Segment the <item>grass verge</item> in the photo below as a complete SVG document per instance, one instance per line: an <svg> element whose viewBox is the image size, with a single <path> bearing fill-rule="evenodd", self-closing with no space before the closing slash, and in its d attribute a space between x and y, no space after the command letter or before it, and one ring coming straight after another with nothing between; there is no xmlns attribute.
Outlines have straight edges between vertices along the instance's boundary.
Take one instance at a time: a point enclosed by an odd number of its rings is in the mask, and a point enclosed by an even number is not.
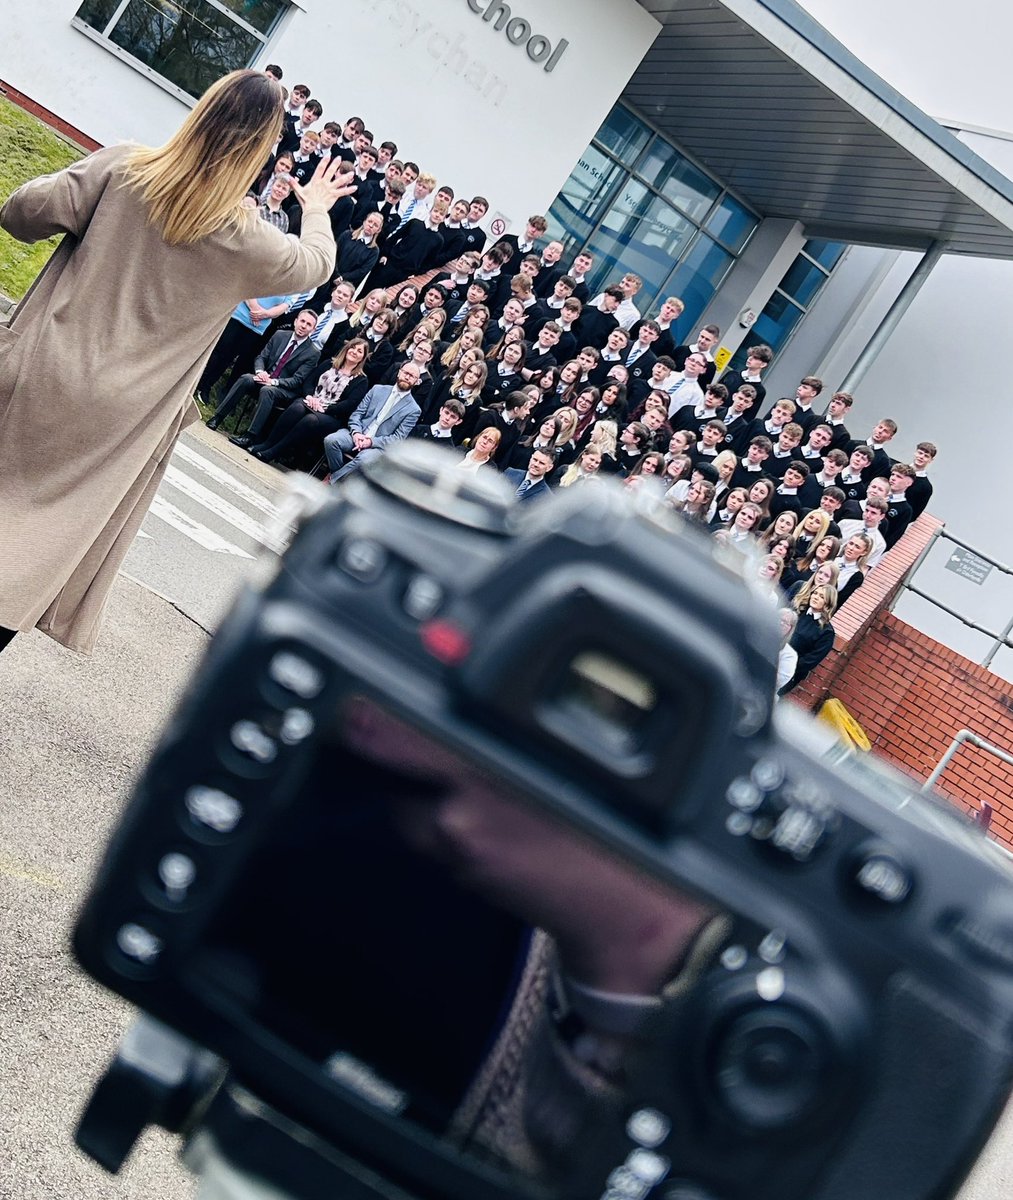
<svg viewBox="0 0 1013 1200"><path fill-rule="evenodd" d="M0 98L0 206L21 183L39 176L57 171L82 157L82 152L65 141L42 122L6 99ZM0 292L14 300L21 299L58 244L59 237L29 245L19 242L0 229Z"/></svg>

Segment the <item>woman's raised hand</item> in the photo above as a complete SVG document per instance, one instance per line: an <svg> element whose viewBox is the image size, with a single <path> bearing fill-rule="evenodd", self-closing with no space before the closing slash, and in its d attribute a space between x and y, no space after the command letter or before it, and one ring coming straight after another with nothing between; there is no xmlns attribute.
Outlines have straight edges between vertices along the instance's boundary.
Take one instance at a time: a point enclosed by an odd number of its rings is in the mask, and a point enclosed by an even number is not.
<svg viewBox="0 0 1013 1200"><path fill-rule="evenodd" d="M337 200L353 194L355 190L355 182L353 174L342 160L335 157L320 162L308 183L302 185L293 179L292 186L304 212L327 212Z"/></svg>

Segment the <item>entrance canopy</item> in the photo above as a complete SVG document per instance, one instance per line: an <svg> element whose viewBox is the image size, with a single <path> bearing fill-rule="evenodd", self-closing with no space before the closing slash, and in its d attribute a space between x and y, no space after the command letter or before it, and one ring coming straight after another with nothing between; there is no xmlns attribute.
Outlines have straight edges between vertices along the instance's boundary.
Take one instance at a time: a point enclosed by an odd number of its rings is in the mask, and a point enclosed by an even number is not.
<svg viewBox="0 0 1013 1200"><path fill-rule="evenodd" d="M1013 183L867 68L791 0L639 0L663 27L623 94L623 98L764 216L800 220L810 238L920 250L940 241L948 253L1013 259Z"/></svg>

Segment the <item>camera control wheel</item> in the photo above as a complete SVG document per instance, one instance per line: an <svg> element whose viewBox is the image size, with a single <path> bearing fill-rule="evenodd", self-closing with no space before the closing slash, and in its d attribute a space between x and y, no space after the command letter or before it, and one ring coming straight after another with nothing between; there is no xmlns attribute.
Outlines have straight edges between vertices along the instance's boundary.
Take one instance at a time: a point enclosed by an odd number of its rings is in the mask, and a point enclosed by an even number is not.
<svg viewBox="0 0 1013 1200"><path fill-rule="evenodd" d="M751 1129L772 1131L788 1128L814 1115L826 1087L833 1057L830 1039L822 1023L796 1007L766 1005L740 1013L722 1030L713 1049L714 1076L720 1100L733 1117Z"/></svg>

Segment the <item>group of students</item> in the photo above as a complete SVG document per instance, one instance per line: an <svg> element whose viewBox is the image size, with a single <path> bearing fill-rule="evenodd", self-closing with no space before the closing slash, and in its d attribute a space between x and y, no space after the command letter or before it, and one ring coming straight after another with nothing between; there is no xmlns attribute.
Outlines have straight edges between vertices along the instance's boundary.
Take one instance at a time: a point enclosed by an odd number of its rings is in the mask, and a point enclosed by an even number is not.
<svg viewBox="0 0 1013 1200"><path fill-rule="evenodd" d="M294 87L277 155L253 188L265 219L278 221L288 208L284 176L312 173L322 152L347 158L361 185L331 210L338 246L335 279L312 295L262 298L236 314L201 383L207 387L275 324L295 320L316 357L292 390L266 406L282 410L272 426L233 439L265 460L306 467L320 461L327 440L327 462L345 472L362 449L355 414L386 415L398 403L397 426L368 442L370 454L407 436L442 442L458 451L461 470L500 470L525 504L612 474L628 487L652 490L729 552L744 555L772 601L785 601L779 691L791 691L833 646L833 615L925 508L933 491L927 474L937 447L921 441L907 463L889 455L897 423L884 417L862 438L848 430L855 398L841 391L822 404L823 381L811 375L800 380L794 396L768 401L762 375L774 356L765 344L747 348L744 367L718 376L714 355L721 329L705 324L689 342L676 335L684 304L672 295L646 318L635 303L643 281L630 272L592 297L587 281L595 259L583 248L566 264L562 242L543 242L549 223L540 214L488 247L479 223L489 208L483 196L461 201L412 163L399 161L391 141L376 149L360 117L314 130L323 113L302 85ZM250 337L237 351L236 323Z"/></svg>

